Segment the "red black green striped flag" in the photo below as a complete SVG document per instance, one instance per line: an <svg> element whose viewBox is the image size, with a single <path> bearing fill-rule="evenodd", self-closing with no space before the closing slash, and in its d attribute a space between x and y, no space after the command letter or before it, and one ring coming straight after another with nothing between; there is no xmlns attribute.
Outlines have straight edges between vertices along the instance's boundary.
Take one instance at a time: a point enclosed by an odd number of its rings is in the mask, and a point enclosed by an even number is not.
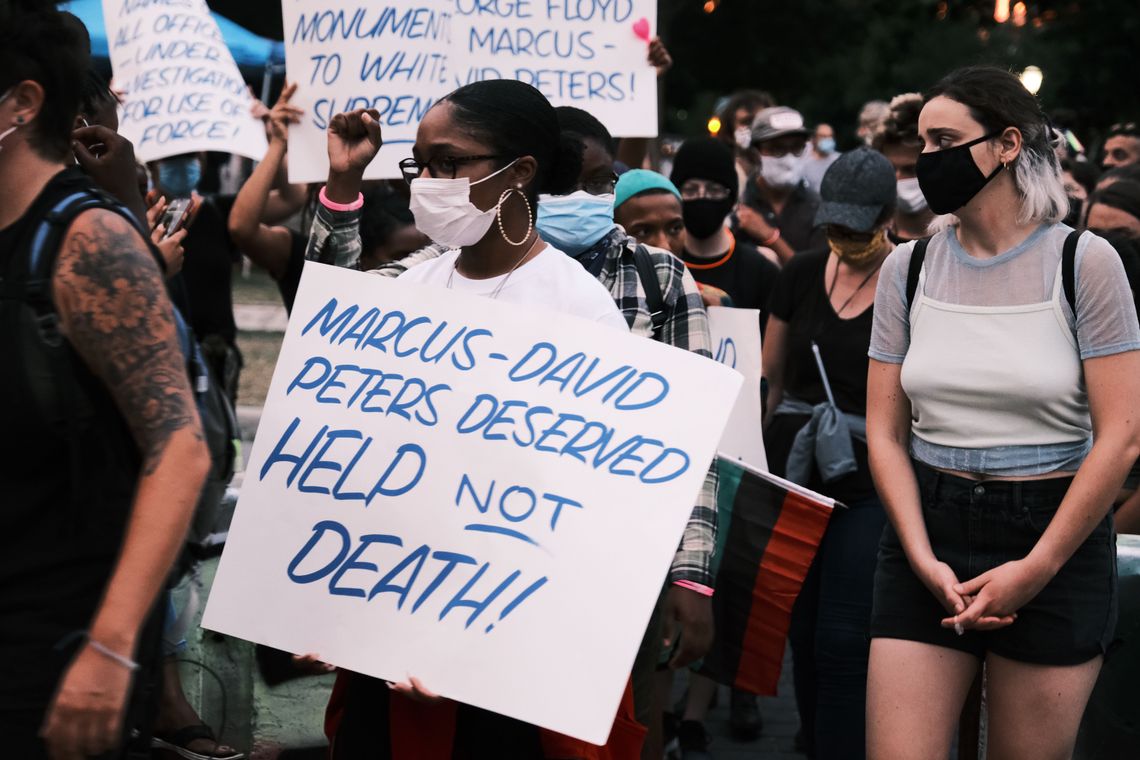
<svg viewBox="0 0 1140 760"><path fill-rule="evenodd" d="M817 550L836 501L762 471L723 458L719 460L720 484L718 512L720 517L719 564L713 601L717 637L701 671L707 675L738 690L764 695L776 695L792 608Z"/></svg>

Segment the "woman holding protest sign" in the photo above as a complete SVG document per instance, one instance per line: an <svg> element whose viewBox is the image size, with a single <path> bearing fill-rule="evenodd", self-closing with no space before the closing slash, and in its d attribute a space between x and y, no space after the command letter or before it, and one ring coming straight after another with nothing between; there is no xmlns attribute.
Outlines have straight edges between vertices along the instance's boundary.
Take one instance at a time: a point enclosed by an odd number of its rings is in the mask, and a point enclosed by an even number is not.
<svg viewBox="0 0 1140 760"><path fill-rule="evenodd" d="M606 288L569 256L544 243L533 227L539 193L564 193L578 180L581 146L562 137L554 109L538 90L517 81L497 80L468 84L439 101L421 120L412 157L400 163L411 188L411 206L418 228L448 251L402 274L402 279L526 305L562 311L622 329L627 325ZM326 724L335 760L360 756L449 760L453 757L630 759L638 757L644 731L633 718L631 693L627 690L608 747L598 748L503 716L438 698L411 676L406 683L394 684L342 671L330 702ZM381 132L376 111L356 111L335 116L329 126L330 177L319 198L324 207L338 212L361 207L363 199L358 190L364 171L381 147Z"/></svg>

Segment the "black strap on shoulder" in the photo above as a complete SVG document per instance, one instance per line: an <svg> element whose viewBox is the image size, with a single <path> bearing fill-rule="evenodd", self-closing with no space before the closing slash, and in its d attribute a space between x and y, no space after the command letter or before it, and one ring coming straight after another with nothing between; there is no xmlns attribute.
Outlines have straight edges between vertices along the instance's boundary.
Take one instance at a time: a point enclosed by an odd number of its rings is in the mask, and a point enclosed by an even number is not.
<svg viewBox="0 0 1140 760"><path fill-rule="evenodd" d="M22 242L22 259L16 266L17 279L2 296L24 301L31 318L34 335L28 338L39 341L41 347L27 356L25 370L29 375L30 387L38 406L51 426L66 441L70 481L72 485L69 523L74 530L81 531L85 525L83 506L80 433L93 412L90 399L75 378L75 364L71 349L65 344L52 294L51 285L55 266L65 233L75 218L88 209L109 207L113 204L104 196L85 187L68 193L51 207Z"/></svg>
<svg viewBox="0 0 1140 760"><path fill-rule="evenodd" d="M664 299L659 278L651 255L644 245L638 244L634 250L634 262L645 293L646 303L649 310L655 336L659 333L666 320Z"/></svg>
<svg viewBox="0 0 1140 760"><path fill-rule="evenodd" d="M1066 238L1062 250L1062 283L1066 300L1075 319L1076 319L1076 299L1075 262L1077 245L1082 232L1074 229Z"/></svg>
<svg viewBox="0 0 1140 760"><path fill-rule="evenodd" d="M913 248L908 270L906 289L906 303L909 310L913 303L917 290L930 238L923 238L916 241Z"/></svg>

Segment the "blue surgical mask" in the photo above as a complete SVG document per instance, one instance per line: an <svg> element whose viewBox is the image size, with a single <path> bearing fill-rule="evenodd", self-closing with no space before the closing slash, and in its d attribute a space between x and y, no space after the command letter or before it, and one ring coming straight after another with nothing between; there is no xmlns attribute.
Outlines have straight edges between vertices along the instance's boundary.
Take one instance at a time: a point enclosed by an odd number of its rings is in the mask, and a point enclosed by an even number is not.
<svg viewBox="0 0 1140 760"><path fill-rule="evenodd" d="M565 196L542 195L539 199L536 227L544 241L574 257L592 247L614 228L613 208L615 199L613 194L593 195L581 190Z"/></svg>
<svg viewBox="0 0 1140 760"><path fill-rule="evenodd" d="M197 188L201 179L201 164L196 156L162 159L158 164L158 183L163 191L173 197L189 197Z"/></svg>
<svg viewBox="0 0 1140 760"><path fill-rule="evenodd" d="M816 147L819 152L826 155L833 153L836 149L836 142L834 138L824 138L819 140Z"/></svg>

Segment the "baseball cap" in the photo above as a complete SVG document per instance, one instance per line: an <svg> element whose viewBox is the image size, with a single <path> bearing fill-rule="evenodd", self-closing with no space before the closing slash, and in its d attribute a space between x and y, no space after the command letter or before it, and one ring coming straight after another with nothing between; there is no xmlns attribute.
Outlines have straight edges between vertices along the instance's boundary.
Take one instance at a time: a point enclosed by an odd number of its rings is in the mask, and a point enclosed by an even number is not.
<svg viewBox="0 0 1140 760"><path fill-rule="evenodd" d="M896 205L897 187L894 167L882 154L868 147L859 147L840 156L827 170L822 180L820 190L821 202L814 219L815 226L834 224L858 232L871 232L886 208Z"/></svg>
<svg viewBox="0 0 1140 760"><path fill-rule="evenodd" d="M773 106L762 110L757 113L752 124L752 143L762 142L788 135L800 135L806 137L811 134L805 126L802 115L794 109L784 106Z"/></svg>

